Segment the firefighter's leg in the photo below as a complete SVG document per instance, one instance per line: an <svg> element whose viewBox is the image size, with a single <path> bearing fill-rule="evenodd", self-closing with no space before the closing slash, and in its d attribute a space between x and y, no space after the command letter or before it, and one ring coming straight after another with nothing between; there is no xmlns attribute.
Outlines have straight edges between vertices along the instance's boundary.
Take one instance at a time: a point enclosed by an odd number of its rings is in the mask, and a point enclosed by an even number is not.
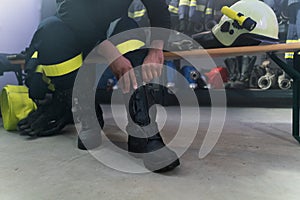
<svg viewBox="0 0 300 200"><path fill-rule="evenodd" d="M128 139L128 151L136 154L134 155L139 155L139 153L143 153L142 156L144 163L145 167L150 170L156 172L163 172L171 170L178 166L180 163L176 153L171 150L165 145L158 129L158 126L156 122L156 108L153 88L148 84L142 86L141 81L140 69L136 69L135 72L137 79L140 84L140 87L136 90L135 90L131 96L125 95L125 101L128 114L128 124L126 128L127 133L129 134ZM142 65L144 59L147 54L147 50L137 50L137 51L129 53L125 55L131 62L134 67Z"/></svg>
<svg viewBox="0 0 300 200"><path fill-rule="evenodd" d="M95 96L94 87L96 79L95 74L95 69L91 66L84 66L84 69L81 69L78 75L80 79L80 83L74 90L74 106L73 111L75 118L75 120L80 122L81 128L78 134L78 141L77 145L79 149L84 150L90 150L96 148L101 145L102 140L101 136L101 132L98 125L103 129L104 122L100 105L93 101L89 101L87 97L91 97ZM97 120L94 119L95 115L94 114L96 111ZM89 78L83 78L87 76Z"/></svg>
<svg viewBox="0 0 300 200"><path fill-rule="evenodd" d="M29 123L30 127L24 130L27 135L34 136L41 136L57 134L67 124L72 122L71 103L72 89L78 68L82 65L82 60L81 49L75 35L72 30L56 17L51 17L41 22L39 28L34 35L31 46L35 47L35 51L30 59L27 60L26 69L28 73L27 81L26 81L29 88L29 94L32 99L43 99L43 94L36 92L40 90L44 87L42 81L47 82L47 89L52 90L52 99L46 103L42 103L38 105L38 113L34 116L35 118ZM39 83L34 83L31 74L35 74L40 73L39 79ZM30 90L36 86L37 90Z"/></svg>
<svg viewBox="0 0 300 200"><path fill-rule="evenodd" d="M135 68L135 74L138 82L139 88L132 93L132 95L126 93L124 96L127 112L128 120L128 125L125 127L128 134L128 150L132 153L143 153L142 156L145 167L152 171L159 172L167 171L172 169L179 165L179 160L175 152L172 151L166 147L160 134L158 128L156 121L156 111L153 91L148 84L144 85L142 84L142 80L140 68ZM124 54L124 55L131 63L134 68L142 65L145 58L149 51L145 49L138 49L140 50L131 51ZM131 18L124 18L119 21L113 34L116 34L131 29L138 28L138 26ZM144 42L143 34L137 34L137 38ZM157 150L161 150L158 154Z"/></svg>

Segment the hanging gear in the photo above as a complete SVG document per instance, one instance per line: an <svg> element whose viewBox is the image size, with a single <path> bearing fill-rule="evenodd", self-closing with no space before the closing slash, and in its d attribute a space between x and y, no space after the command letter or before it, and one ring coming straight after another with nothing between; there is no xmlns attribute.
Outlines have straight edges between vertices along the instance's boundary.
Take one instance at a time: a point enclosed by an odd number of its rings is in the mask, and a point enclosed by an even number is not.
<svg viewBox="0 0 300 200"><path fill-rule="evenodd" d="M205 16L205 12L207 0L191 0L190 4L189 13L189 19L188 30L190 34L193 34L198 32L202 32L204 29L204 24L205 24L204 20Z"/></svg>
<svg viewBox="0 0 300 200"><path fill-rule="evenodd" d="M188 34L189 15L190 0L179 0L178 14L179 16L179 29L178 27L179 32L186 34Z"/></svg>
<svg viewBox="0 0 300 200"><path fill-rule="evenodd" d="M212 29L217 23L214 18L215 8L215 4L214 0L208 0L206 5L205 12L205 18L204 16L205 21L204 22L205 26L205 30L208 31L212 30Z"/></svg>
<svg viewBox="0 0 300 200"><path fill-rule="evenodd" d="M178 28L179 22L179 7L178 9L179 5L179 0L167 0L168 8L170 14L171 24L171 29L174 30L178 30L179 26Z"/></svg>
<svg viewBox="0 0 300 200"><path fill-rule="evenodd" d="M278 43L278 24L276 16L272 9L269 6L262 2L257 0L241 0L234 4L230 7L223 7L221 10L224 15L221 18L219 23L212 28L212 31L207 32L193 35L193 38L201 44L205 48L215 48L233 46L238 46L257 45L261 43Z"/></svg>
<svg viewBox="0 0 300 200"><path fill-rule="evenodd" d="M288 29L286 39L286 43L296 43L300 41L300 29L299 25L300 21L300 1L298 0L288 0L288 6L287 8L289 20L288 18ZM293 65L294 52L286 52L285 54L285 58L287 62L288 65L292 67Z"/></svg>
<svg viewBox="0 0 300 200"><path fill-rule="evenodd" d="M133 19L138 23L140 27L148 27L149 25L149 20L147 14L146 9L142 2L139 0L133 0L128 10L128 17L132 18Z"/></svg>

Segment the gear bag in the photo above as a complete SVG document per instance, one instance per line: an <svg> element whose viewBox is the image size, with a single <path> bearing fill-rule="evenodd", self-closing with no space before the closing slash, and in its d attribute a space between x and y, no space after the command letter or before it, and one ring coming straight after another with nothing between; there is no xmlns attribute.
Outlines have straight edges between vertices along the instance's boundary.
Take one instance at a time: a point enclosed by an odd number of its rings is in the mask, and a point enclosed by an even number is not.
<svg viewBox="0 0 300 200"><path fill-rule="evenodd" d="M10 131L16 130L18 122L26 117L29 113L33 111L37 108L35 103L34 103L32 99L29 98L28 92L28 88L24 86L10 85L6 85L2 90L0 97L0 104L2 117L3 121L3 125L5 130Z"/></svg>

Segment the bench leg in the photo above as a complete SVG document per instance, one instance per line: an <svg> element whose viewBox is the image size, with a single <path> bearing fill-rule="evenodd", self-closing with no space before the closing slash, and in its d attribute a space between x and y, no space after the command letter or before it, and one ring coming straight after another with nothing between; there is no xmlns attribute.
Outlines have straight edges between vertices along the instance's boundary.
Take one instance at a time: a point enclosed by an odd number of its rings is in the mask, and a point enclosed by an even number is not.
<svg viewBox="0 0 300 200"><path fill-rule="evenodd" d="M300 93L300 81L299 77L293 80L293 126L292 133L293 131L293 136L300 144L299 129L299 113ZM299 63L300 59L299 52L295 52L294 54L294 58L293 62L294 68L298 72L300 72L300 68Z"/></svg>
<svg viewBox="0 0 300 200"><path fill-rule="evenodd" d="M268 54L273 61L290 76L293 80L293 97L292 102L293 100L293 105L292 112L293 110L292 119L292 134L295 139L300 143L299 130L299 117L300 89L300 66L297 66L300 61L300 54L299 56L297 51L294 54L294 67L292 68L287 65L286 62L282 61L275 53L268 53Z"/></svg>

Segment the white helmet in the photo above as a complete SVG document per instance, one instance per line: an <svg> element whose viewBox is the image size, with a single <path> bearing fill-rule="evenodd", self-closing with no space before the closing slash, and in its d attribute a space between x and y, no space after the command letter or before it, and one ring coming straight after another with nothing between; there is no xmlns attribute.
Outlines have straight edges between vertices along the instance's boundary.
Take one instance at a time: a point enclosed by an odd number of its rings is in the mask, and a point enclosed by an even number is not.
<svg viewBox="0 0 300 200"><path fill-rule="evenodd" d="M215 37L219 42L225 46L235 46L254 45L262 43L278 43L278 24L276 16L272 9L268 5L261 1L257 0L240 0L234 4L229 8L224 6L221 11L224 14L220 20L220 22L212 28L212 32Z"/></svg>

